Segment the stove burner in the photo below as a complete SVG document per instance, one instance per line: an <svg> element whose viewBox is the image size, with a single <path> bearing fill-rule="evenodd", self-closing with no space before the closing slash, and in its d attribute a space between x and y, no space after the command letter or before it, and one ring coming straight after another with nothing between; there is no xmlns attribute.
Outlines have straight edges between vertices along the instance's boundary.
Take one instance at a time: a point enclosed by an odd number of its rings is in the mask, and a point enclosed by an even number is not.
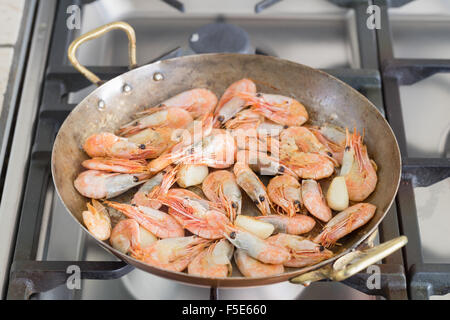
<svg viewBox="0 0 450 320"><path fill-rule="evenodd" d="M231 24L223 23L212 23L201 27L194 33L191 36L189 40L189 44L192 50L196 53L253 53L255 52L251 47L248 33L240 27Z"/></svg>

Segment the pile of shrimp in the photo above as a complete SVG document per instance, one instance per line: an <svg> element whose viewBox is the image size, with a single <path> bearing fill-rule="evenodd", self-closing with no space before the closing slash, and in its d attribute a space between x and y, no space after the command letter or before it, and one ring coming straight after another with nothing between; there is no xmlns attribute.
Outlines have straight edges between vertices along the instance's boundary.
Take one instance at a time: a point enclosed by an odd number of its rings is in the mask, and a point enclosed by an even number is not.
<svg viewBox="0 0 450 320"><path fill-rule="evenodd" d="M304 105L291 97L258 92L255 83L248 79L242 79L230 85L219 100L209 89L197 88L183 92L155 106L138 113L135 120L122 126L115 132L100 132L89 136L82 147L90 158L81 163L85 169L73 183L80 194L91 199L82 215L85 226L97 239L110 242L115 249L153 266L202 277L221 278L231 276L233 259L241 274L246 277L265 277L283 273L286 268L298 268L315 264L333 256L333 248L339 245L338 240L367 223L374 215L376 206L363 202L374 190L377 182L376 165L369 157L361 135L355 128L352 132L326 124L318 126L308 124L309 116ZM345 196L349 199L338 207L330 205L322 190L337 176L344 182ZM245 226L236 222L244 215L243 204L245 197L251 199L260 214L251 218ZM115 201L111 199L130 190L134 192L130 201ZM261 175L273 176L266 186L260 179ZM261 227L269 232L264 235L253 230ZM121 217L112 222L118 211Z"/></svg>

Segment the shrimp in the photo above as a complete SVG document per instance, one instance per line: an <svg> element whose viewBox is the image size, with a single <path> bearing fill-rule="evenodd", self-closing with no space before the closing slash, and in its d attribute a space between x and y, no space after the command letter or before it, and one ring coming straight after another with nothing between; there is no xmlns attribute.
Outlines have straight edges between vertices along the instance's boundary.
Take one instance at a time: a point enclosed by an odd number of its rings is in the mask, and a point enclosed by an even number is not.
<svg viewBox="0 0 450 320"><path fill-rule="evenodd" d="M161 145L140 144L129 141L127 138L119 137L111 133L105 132L100 133L91 135L84 143L83 148L88 155L93 158L100 157L106 157L127 159L134 160L145 159L155 157L160 153Z"/></svg>
<svg viewBox="0 0 450 320"><path fill-rule="evenodd" d="M232 84L227 88L219 101L217 106L214 112L214 127L218 128L219 127L233 117L237 113L248 105L245 100L238 96L238 94L249 94L251 95L256 93L256 86L251 80L247 79L242 79L237 81Z"/></svg>
<svg viewBox="0 0 450 320"><path fill-rule="evenodd" d="M166 213L149 207L125 204L111 201L105 201L105 204L121 212L129 218L136 220L140 225L159 238L171 238L184 236L184 230L176 220Z"/></svg>
<svg viewBox="0 0 450 320"><path fill-rule="evenodd" d="M257 129L260 124L264 122L264 116L250 109L246 109L239 112L229 120L225 122L225 128L229 130L234 130L239 129L244 130L253 129Z"/></svg>
<svg viewBox="0 0 450 320"><path fill-rule="evenodd" d="M374 215L376 210L376 206L368 203L359 203L352 206L341 212L335 216L324 226L323 230L314 240L314 242L319 243L326 247L333 245L338 240L367 223Z"/></svg>
<svg viewBox="0 0 450 320"><path fill-rule="evenodd" d="M320 184L314 180L308 179L302 180L302 195L305 206L310 213L314 216L322 221L327 222L332 218L332 213L330 208L327 204L326 200L322 192Z"/></svg>
<svg viewBox="0 0 450 320"><path fill-rule="evenodd" d="M344 151L346 139L345 133L340 130L341 128L336 127L331 125L326 125L326 124L319 127L313 126L309 127L309 130L316 136L319 141L329 149L332 154L332 157L337 160L340 165L342 165Z"/></svg>
<svg viewBox="0 0 450 320"><path fill-rule="evenodd" d="M161 127L159 128L148 128L141 131L133 135L127 137L128 141L135 143L139 145L151 146L154 152L150 158L155 158L160 155L167 150L169 150L179 142L181 133L184 133L185 129L177 129L166 127Z"/></svg>
<svg viewBox="0 0 450 320"><path fill-rule="evenodd" d="M300 236L291 235L283 233L278 234L270 237L266 240L272 244L287 248L291 252L291 257L288 261L284 263L284 266L289 267L293 267L298 268L313 265L319 262L332 257L333 253L329 250L325 249L324 247L305 238Z"/></svg>
<svg viewBox="0 0 450 320"><path fill-rule="evenodd" d="M254 218L272 224L275 228L274 232L281 233L286 233L296 235L307 233L313 229L316 223L314 219L308 216L300 214L297 214L292 217L277 215L259 216Z"/></svg>
<svg viewBox="0 0 450 320"><path fill-rule="evenodd" d="M162 205L158 200L149 198L148 196L154 188L158 186L162 183L165 171L161 171L156 175L151 178L141 186L134 196L131 201L132 204L144 206L149 207L155 209L159 209Z"/></svg>
<svg viewBox="0 0 450 320"><path fill-rule="evenodd" d="M188 237L170 238L158 240L148 248L132 250L131 256L150 265L172 271L180 272L187 268L189 264L210 242L209 240L203 239L196 236L190 236Z"/></svg>
<svg viewBox="0 0 450 320"><path fill-rule="evenodd" d="M188 90L180 93L162 102L158 107L177 108L181 108L189 112L194 119L199 118L206 114L213 112L217 104L218 100L214 93L207 89L199 88ZM147 112L152 113L154 108L149 108L140 114L144 114Z"/></svg>
<svg viewBox="0 0 450 320"><path fill-rule="evenodd" d="M158 172L173 163L196 164L203 164L215 168L225 168L230 166L233 164L235 155L235 143L233 137L228 132L220 130L212 132L211 135L205 137L199 141L187 146L179 145L179 148L174 147L172 151L164 154L153 160L148 165L150 172Z"/></svg>
<svg viewBox="0 0 450 320"><path fill-rule="evenodd" d="M82 166L88 169L103 171L113 172L120 173L144 173L148 170L147 167L147 162L144 160L132 160L116 158L92 158L94 159L89 159L82 162Z"/></svg>
<svg viewBox="0 0 450 320"><path fill-rule="evenodd" d="M151 233L144 228L141 227L136 220L132 219L126 219L118 222L111 232L110 242L113 247L121 252L125 254L132 252L133 250L144 249L148 247L152 244L157 241L157 238Z"/></svg>
<svg viewBox="0 0 450 320"><path fill-rule="evenodd" d="M92 204L88 203L87 204L88 211L83 211L82 215L84 223L93 236L99 240L106 240L110 237L111 233L111 223L110 218L108 212L104 206L99 202L92 198Z"/></svg>
<svg viewBox="0 0 450 320"><path fill-rule="evenodd" d="M267 277L277 275L283 273L284 269L283 264L266 264L259 261L255 259L250 256L243 250L237 249L234 254L235 261L238 268L241 273L246 277Z"/></svg>
<svg viewBox="0 0 450 320"><path fill-rule="evenodd" d="M282 247L270 244L270 243L256 236L249 232L234 228L235 227L227 227L227 231L225 234L225 236L233 245L242 250L246 253L251 257L260 261L264 263L273 264L282 264L289 260L290 254L288 250Z"/></svg>
<svg viewBox="0 0 450 320"><path fill-rule="evenodd" d="M111 198L119 195L136 186L145 182L150 176L149 174L131 174L111 173L95 170L88 170L79 174L75 180L74 185L78 192L84 196L89 198L98 199Z"/></svg>
<svg viewBox="0 0 450 320"><path fill-rule="evenodd" d="M202 199L198 199L198 195L192 196L182 196L176 195L172 192L169 192L165 195L159 195L158 199L165 205L169 207L169 214L175 218L183 227L192 233L206 239L218 239L223 238L223 230L226 225L230 225L230 221L226 216L224 212L220 211L214 204ZM184 189L184 192L177 191L178 194L194 194Z"/></svg>
<svg viewBox="0 0 450 320"><path fill-rule="evenodd" d="M158 107L156 108L152 108L143 112L144 116L128 123L123 126L118 130L118 134L122 136L127 136L138 133L144 129L149 128L168 127L177 129L182 128L186 128L193 120L193 119L189 112L181 108L173 107L174 108L162 107Z"/></svg>
<svg viewBox="0 0 450 320"><path fill-rule="evenodd" d="M283 130L280 135L280 139L284 142L281 143L287 148L291 146L295 145L294 150L299 150L303 152L312 153L317 153L322 155L330 159L335 165L335 166L339 166L339 162L333 158L333 154L330 149L320 142L316 136L306 127L300 127L294 126Z"/></svg>
<svg viewBox="0 0 450 320"><path fill-rule="evenodd" d="M202 187L203 192L210 201L221 204L226 211L231 222L233 222L236 216L241 213L242 203L242 195L233 173L225 170L219 170L209 174L203 182Z"/></svg>
<svg viewBox="0 0 450 320"><path fill-rule="evenodd" d="M299 177L305 179L313 179L317 180L325 178L331 176L334 172L334 166L333 162L326 157L318 154L312 153L298 152L294 152L286 156L285 154L280 157L282 162L294 172Z"/></svg>
<svg viewBox="0 0 450 320"><path fill-rule="evenodd" d="M258 208L260 212L264 215L270 214L270 203L269 198L267 194L266 188L255 173L248 167L248 165L242 162L237 162L234 166L234 173L236 177L236 182L247 194L251 198Z"/></svg>
<svg viewBox="0 0 450 320"><path fill-rule="evenodd" d="M270 199L275 208L278 213L286 213L289 217L293 217L296 213L300 212L302 204L302 191L301 186L297 179L289 175L281 175L275 177L271 179L267 187L267 192Z"/></svg>
<svg viewBox="0 0 450 320"><path fill-rule="evenodd" d="M239 150L236 157L238 162L246 163L251 169L265 175L274 175L282 173L288 174L297 177L296 173L292 170L286 165L277 158L268 154L264 152L259 152L251 150Z"/></svg>
<svg viewBox="0 0 450 320"><path fill-rule="evenodd" d="M221 239L204 250L194 258L188 266L188 274L204 277L217 278L223 278L231 275L232 270L231 261L233 254L233 246L225 239Z"/></svg>
<svg viewBox="0 0 450 320"><path fill-rule="evenodd" d="M342 168L340 175L345 177L346 184L350 201L363 201L373 192L376 186L377 182L376 166L372 160L370 160L368 154L366 146L362 144L362 136L355 130L351 137L351 139L347 129L347 140Z"/></svg>
<svg viewBox="0 0 450 320"><path fill-rule="evenodd" d="M244 93L239 93L238 96L244 100L248 104L252 105L251 109L263 115L274 122L286 126L300 126L308 120L308 114L304 106L298 101L292 98L280 95L261 93L254 94Z"/></svg>

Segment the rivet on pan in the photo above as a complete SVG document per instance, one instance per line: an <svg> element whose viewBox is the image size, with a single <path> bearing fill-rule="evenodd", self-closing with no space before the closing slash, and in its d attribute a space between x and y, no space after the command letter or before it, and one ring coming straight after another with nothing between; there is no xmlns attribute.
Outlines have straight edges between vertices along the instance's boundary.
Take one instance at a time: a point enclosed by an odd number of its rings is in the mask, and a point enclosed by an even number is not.
<svg viewBox="0 0 450 320"><path fill-rule="evenodd" d="M106 104L105 104L104 100L99 100L98 103L98 109L103 110L105 108Z"/></svg>
<svg viewBox="0 0 450 320"><path fill-rule="evenodd" d="M122 91L126 93L130 92L131 90L131 89L130 85L126 84L124 84L122 88Z"/></svg>
<svg viewBox="0 0 450 320"><path fill-rule="evenodd" d="M153 77L154 81L160 81L164 79L164 77L161 73L157 72L155 73L154 73Z"/></svg>

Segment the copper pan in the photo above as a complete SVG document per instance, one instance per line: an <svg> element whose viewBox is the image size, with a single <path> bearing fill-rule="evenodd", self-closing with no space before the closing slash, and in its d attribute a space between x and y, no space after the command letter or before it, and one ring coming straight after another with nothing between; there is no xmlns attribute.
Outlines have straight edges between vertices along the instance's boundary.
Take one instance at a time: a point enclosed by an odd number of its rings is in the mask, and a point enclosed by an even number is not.
<svg viewBox="0 0 450 320"><path fill-rule="evenodd" d="M297 283L305 283L326 277L340 281L376 262L406 244L407 238L402 236L374 248L363 251L353 251L374 231L385 216L393 201L399 185L401 169L400 153L396 139L389 125L374 105L358 92L341 81L321 71L296 63L268 56L235 54L209 54L188 56L157 62L136 68L135 39L134 30L125 22L115 22L96 29L75 40L68 49L69 59L78 70L99 87L90 94L70 113L57 134L52 153L52 174L57 191L68 211L85 231L90 235L82 222L81 213L86 207L86 199L75 190L73 181L82 170L80 163L88 157L82 150L82 144L89 135L103 131L114 132L121 124L129 122L135 113L146 107L155 105L179 92L198 87L209 88L219 97L230 83L243 78L255 79L260 92L276 93L293 97L304 104L313 120L320 123L326 121L344 127L365 129L365 141L371 156L378 165L378 186L366 201L377 206L376 214L370 222L340 241L341 245L336 247L334 257L313 266L299 269L288 269L281 275L259 278L245 278L237 274L225 279L203 278L165 270L145 264L112 248L109 243L94 239L100 245L120 259L142 270L156 275L190 284L219 287L239 287L263 285L290 280ZM129 38L130 66L132 70L104 83L76 60L75 52L79 45L86 41L97 37L113 29L120 29L126 32Z"/></svg>

